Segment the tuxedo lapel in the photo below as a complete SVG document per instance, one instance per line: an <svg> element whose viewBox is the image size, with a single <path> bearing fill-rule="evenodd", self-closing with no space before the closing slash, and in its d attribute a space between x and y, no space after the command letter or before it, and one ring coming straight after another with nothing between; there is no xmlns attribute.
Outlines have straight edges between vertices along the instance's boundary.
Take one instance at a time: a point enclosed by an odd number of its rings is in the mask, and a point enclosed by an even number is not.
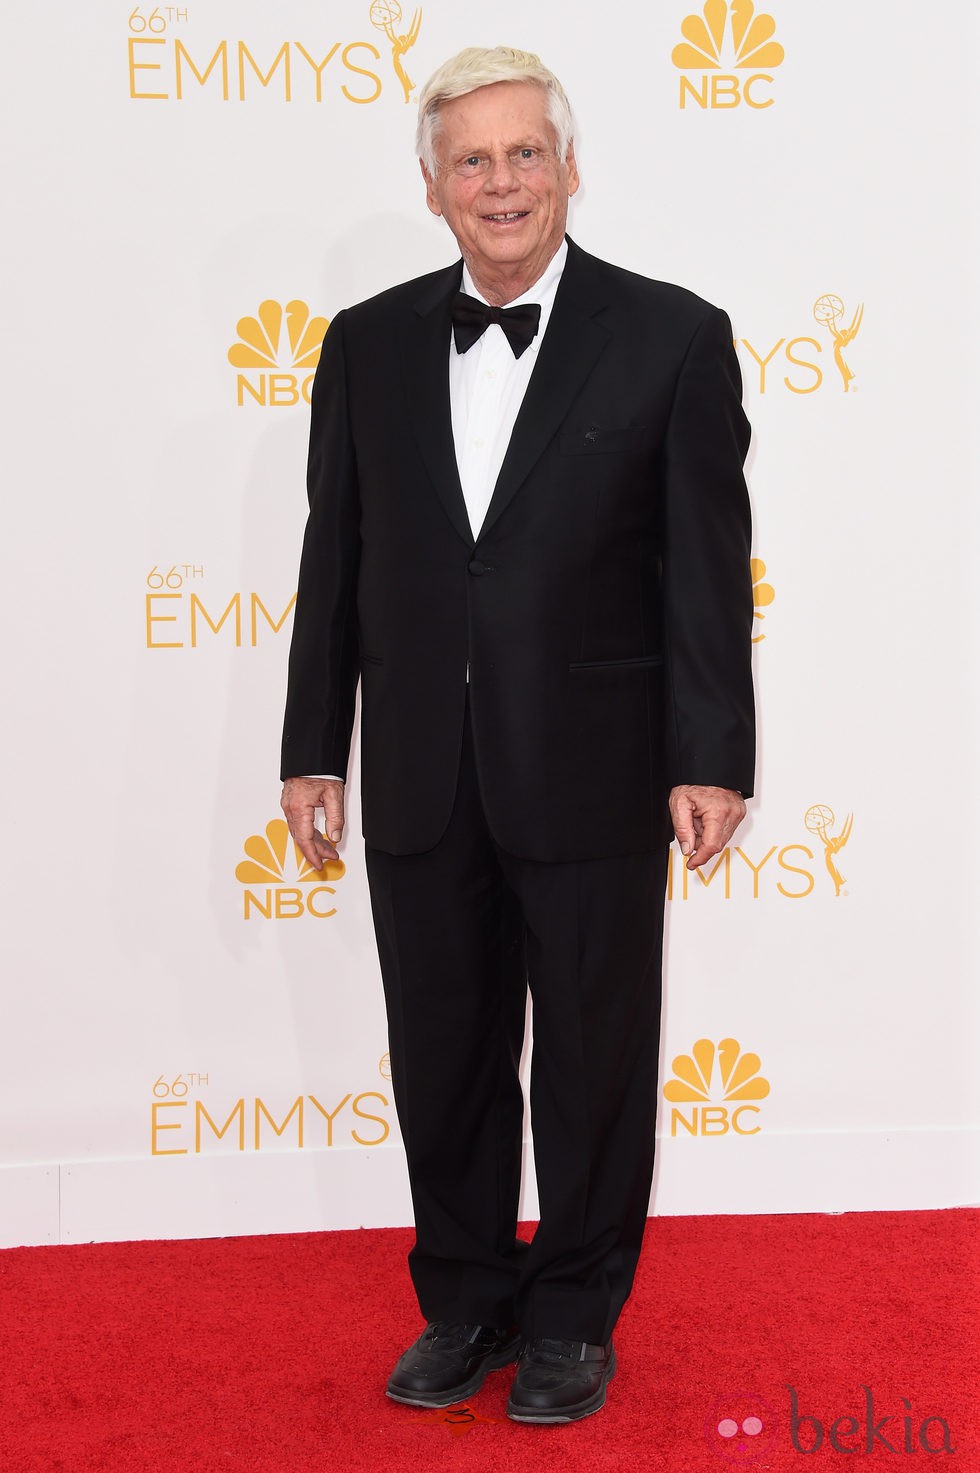
<svg viewBox="0 0 980 1473"><path fill-rule="evenodd" d="M595 320L595 314L606 305L592 260L569 240L569 252L547 328L480 533L481 538L508 505L563 422L573 398L610 340L609 331Z"/></svg>
<svg viewBox="0 0 980 1473"><path fill-rule="evenodd" d="M458 263L429 283L417 301L412 314L403 327L401 347L402 365L414 434L435 490L454 528L470 548L474 544L459 477L452 430L448 363L451 334L451 304L461 280L462 264Z"/></svg>

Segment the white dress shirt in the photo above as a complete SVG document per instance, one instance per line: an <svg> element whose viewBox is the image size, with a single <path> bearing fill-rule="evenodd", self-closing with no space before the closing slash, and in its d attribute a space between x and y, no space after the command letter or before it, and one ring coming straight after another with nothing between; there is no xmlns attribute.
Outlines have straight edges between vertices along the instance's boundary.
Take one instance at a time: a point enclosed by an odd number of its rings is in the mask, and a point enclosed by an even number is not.
<svg viewBox="0 0 980 1473"><path fill-rule="evenodd" d="M517 359L500 325L493 323L466 353L458 353L450 340L449 382L453 435L458 469L466 508L474 538L478 538L547 327L567 255L567 244L564 240L540 279L507 307L533 302L541 305L540 327L530 346ZM461 291L486 303L464 264Z"/></svg>
<svg viewBox="0 0 980 1473"><path fill-rule="evenodd" d="M499 324L491 324L467 353L458 353L451 335L449 347L449 375L452 427L457 464L467 513L474 538L478 538L549 321L567 255L567 242L563 241L542 276L527 291L506 306L535 302L542 306L538 331L529 347L517 358ZM464 263L461 291L486 303ZM341 781L336 775L316 775Z"/></svg>

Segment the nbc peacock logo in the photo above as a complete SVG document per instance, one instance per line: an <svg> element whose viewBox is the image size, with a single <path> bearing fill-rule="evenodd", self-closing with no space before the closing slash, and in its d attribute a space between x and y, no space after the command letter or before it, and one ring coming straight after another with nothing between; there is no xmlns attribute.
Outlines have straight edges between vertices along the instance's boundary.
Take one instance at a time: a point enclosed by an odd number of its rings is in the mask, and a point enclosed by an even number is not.
<svg viewBox="0 0 980 1473"><path fill-rule="evenodd" d="M761 1060L755 1052L743 1052L738 1040L728 1037L716 1044L708 1039L697 1040L689 1054L681 1054L672 1061L673 1076L663 1086L663 1098L671 1104L670 1135L677 1136L679 1125L690 1136L724 1136L730 1131L742 1136L758 1134L760 1127L756 1119L760 1111L757 1103L770 1095L770 1083L761 1073Z"/></svg>
<svg viewBox="0 0 980 1473"><path fill-rule="evenodd" d="M228 350L228 361L235 369L251 371L237 373L237 405L242 408L247 399L263 407L293 407L303 400L308 403L323 340L330 322L324 316L311 316L308 305L297 298L283 305L272 299L261 302L256 315L242 317L237 324L237 339Z"/></svg>
<svg viewBox="0 0 980 1473"><path fill-rule="evenodd" d="M775 99L768 93L774 81L771 70L781 65L785 54L781 43L775 39L776 23L772 15L757 11L752 0L706 0L701 13L687 15L680 26L684 40L673 47L672 62L683 74L680 79L679 106L684 109L689 98L701 109L731 109L743 103L756 110L770 107ZM690 73L700 73L696 79Z"/></svg>
<svg viewBox="0 0 980 1473"><path fill-rule="evenodd" d="M752 582L754 625L756 621L764 621L766 616L763 610L772 604L776 597L774 588L766 581L767 567L763 560L753 557L750 561L750 570ZM767 637L765 632L753 633L752 642L760 642Z"/></svg>
<svg viewBox="0 0 980 1473"><path fill-rule="evenodd" d="M332 918L336 913L334 881L340 881L347 869L340 859L328 861L320 870L314 870L291 838L286 821L278 817L268 823L263 834L252 834L244 843L245 858L236 866L235 877L245 887L243 893L244 920L250 920L257 916L277 920L298 919L308 915L318 919Z"/></svg>

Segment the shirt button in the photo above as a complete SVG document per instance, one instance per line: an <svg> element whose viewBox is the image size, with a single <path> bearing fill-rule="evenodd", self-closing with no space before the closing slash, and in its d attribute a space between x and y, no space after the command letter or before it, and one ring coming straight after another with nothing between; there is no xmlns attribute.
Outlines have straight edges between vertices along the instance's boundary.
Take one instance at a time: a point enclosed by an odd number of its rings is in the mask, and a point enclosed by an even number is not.
<svg viewBox="0 0 980 1473"><path fill-rule="evenodd" d="M475 448L484 448L485 444L485 440L482 438L478 438L473 441Z"/></svg>

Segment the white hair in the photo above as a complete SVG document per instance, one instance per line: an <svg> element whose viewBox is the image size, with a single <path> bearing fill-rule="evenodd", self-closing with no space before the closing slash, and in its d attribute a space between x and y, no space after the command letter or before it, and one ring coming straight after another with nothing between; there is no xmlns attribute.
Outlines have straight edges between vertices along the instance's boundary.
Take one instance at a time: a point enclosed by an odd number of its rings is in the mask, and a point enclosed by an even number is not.
<svg viewBox="0 0 980 1473"><path fill-rule="evenodd" d="M468 94L482 87L502 82L520 82L536 85L545 90L547 116L556 133L556 148L559 160L564 163L573 132L573 121L569 101L560 82L535 54L513 48L500 46L493 48L466 48L448 60L430 77L420 93L416 145L417 153L429 175L434 177L437 172L436 142L440 131L439 109L442 103Z"/></svg>

